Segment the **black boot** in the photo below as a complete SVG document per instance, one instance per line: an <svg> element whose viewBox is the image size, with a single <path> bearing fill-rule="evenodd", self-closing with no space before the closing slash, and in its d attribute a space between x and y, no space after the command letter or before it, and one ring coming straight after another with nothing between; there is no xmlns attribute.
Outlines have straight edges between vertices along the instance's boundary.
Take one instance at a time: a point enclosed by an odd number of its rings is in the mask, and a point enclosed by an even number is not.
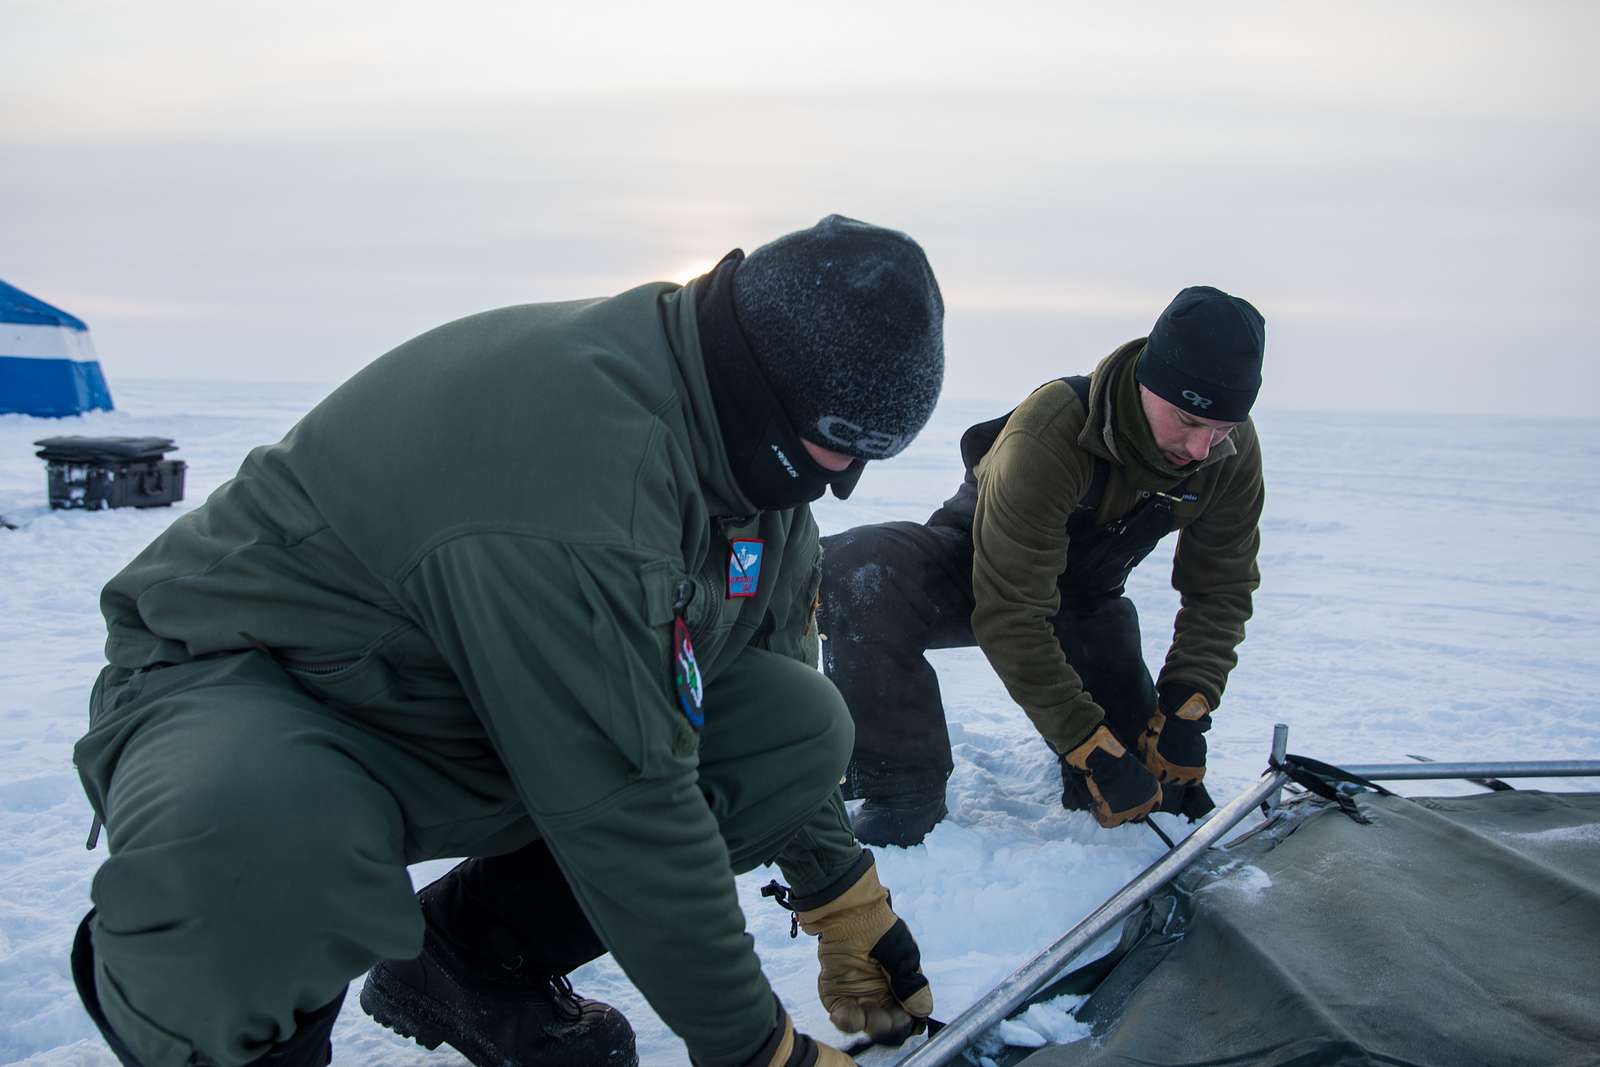
<svg viewBox="0 0 1600 1067"><path fill-rule="evenodd" d="M509 971L502 976L468 970L440 939L428 936L422 955L413 960L379 962L369 973L360 994L360 1006L379 1023L431 1049L448 1042L477 1067L533 1067L537 1065L607 1065L611 1067L633 1067L638 1063L633 1032L623 1015L608 1005L576 996L565 977L533 977Z"/></svg>
<svg viewBox="0 0 1600 1067"><path fill-rule="evenodd" d="M935 791L869 796L852 818L852 827L858 840L864 844L881 846L892 845L908 847L921 843L927 834L947 813L944 789Z"/></svg>
<svg viewBox="0 0 1600 1067"><path fill-rule="evenodd" d="M857 754L848 764L840 787L845 799L865 799L864 803L851 818L852 826L858 840L864 844L908 847L919 843L947 813L945 783L948 772L910 766Z"/></svg>
<svg viewBox="0 0 1600 1067"><path fill-rule="evenodd" d="M309 1014L296 1013L296 1029L289 1039L275 1045L267 1053L253 1061L246 1067L326 1067L332 1060L331 1034L346 992L342 990L329 1004ZM76 989L90 1017L123 1067L143 1067L110 1026L98 998L94 976L94 957L90 926L96 912L93 908L80 923L71 952L71 969Z"/></svg>
<svg viewBox="0 0 1600 1067"><path fill-rule="evenodd" d="M466 861L417 895L426 924L423 952L416 959L383 961L372 968L360 994L361 1007L379 1023L431 1049L446 1042L478 1067L531 1067L547 1065L630 1067L638 1063L633 1032L625 1017L609 1005L577 996L564 973L605 952L542 841L510 855Z"/></svg>

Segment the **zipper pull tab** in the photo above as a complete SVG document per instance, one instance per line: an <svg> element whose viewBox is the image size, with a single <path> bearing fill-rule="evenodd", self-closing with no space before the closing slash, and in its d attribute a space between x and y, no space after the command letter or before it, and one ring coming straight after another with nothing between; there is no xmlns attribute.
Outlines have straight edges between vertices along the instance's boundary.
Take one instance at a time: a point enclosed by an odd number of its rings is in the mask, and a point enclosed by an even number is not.
<svg viewBox="0 0 1600 1067"><path fill-rule="evenodd" d="M674 614L679 618L684 618L693 593L693 585L689 580L685 579L679 581L674 590Z"/></svg>
<svg viewBox="0 0 1600 1067"><path fill-rule="evenodd" d="M798 911L791 902L792 890L788 887L782 885L774 879L761 889L761 896L766 897L772 897L779 906L791 913L790 938L797 939L799 931Z"/></svg>

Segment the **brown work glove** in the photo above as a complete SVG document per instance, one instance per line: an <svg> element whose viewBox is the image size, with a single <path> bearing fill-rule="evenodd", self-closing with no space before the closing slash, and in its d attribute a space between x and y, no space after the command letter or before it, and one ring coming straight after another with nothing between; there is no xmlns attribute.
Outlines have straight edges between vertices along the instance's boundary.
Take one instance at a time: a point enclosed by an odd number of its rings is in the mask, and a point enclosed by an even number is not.
<svg viewBox="0 0 1600 1067"><path fill-rule="evenodd" d="M850 1067L856 1063L853 1058L830 1046L816 1041L809 1036L796 1031L790 1018L784 1012L782 1020L765 1046L747 1063L747 1067Z"/></svg>
<svg viewBox="0 0 1600 1067"><path fill-rule="evenodd" d="M823 904L796 913L801 929L819 938L819 996L834 1026L847 1033L863 1031L879 1044L898 1045L913 1033L922 1033L933 1010L933 993L920 968L920 951L905 922L893 912L886 889L880 884L868 853L868 865L860 877L842 893Z"/></svg>
<svg viewBox="0 0 1600 1067"><path fill-rule="evenodd" d="M1154 712L1139 739L1138 746L1146 767L1160 782L1199 783L1205 776L1207 746L1204 733L1211 728L1210 706L1205 697L1197 692L1185 695L1182 690L1164 688Z"/></svg>
<svg viewBox="0 0 1600 1067"><path fill-rule="evenodd" d="M1061 757L1066 764L1084 773L1087 787L1093 801L1093 814L1101 826L1109 828L1144 817L1161 803L1162 793L1160 784L1139 760L1127 750L1105 726L1101 725L1082 743Z"/></svg>

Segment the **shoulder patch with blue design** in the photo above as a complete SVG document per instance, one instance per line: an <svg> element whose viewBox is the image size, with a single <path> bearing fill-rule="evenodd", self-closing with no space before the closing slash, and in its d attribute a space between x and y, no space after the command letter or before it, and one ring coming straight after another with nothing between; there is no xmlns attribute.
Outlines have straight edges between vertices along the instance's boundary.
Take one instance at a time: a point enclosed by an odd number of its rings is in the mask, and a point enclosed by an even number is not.
<svg viewBox="0 0 1600 1067"><path fill-rule="evenodd" d="M681 615L674 620L674 686L681 708L694 730L699 731L704 725L703 703L704 697L703 680L700 674L687 624Z"/></svg>

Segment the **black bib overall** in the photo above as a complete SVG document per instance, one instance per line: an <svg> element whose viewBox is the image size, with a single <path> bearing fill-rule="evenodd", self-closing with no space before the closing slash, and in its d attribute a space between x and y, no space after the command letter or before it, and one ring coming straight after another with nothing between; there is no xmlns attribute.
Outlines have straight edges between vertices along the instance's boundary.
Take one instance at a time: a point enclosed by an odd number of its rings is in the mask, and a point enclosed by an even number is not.
<svg viewBox="0 0 1600 1067"><path fill-rule="evenodd" d="M896 522L859 527L824 539L824 568L819 615L824 670L844 696L857 726L855 749L846 788L846 797L941 789L954 764L936 672L923 655L930 649L973 647L972 527L977 491L974 470L1003 428L1009 415L970 427L960 443L967 471L962 486L923 524ZM1099 523L1094 519L1110 470L1106 461L1097 459L1091 483L1068 522L1069 562L1059 579L1060 609L1051 621L1063 651L1092 697L1106 710L1108 727L1131 748L1156 704L1155 686L1143 659L1136 608L1123 592L1128 575L1174 527L1170 498L1182 497L1181 485L1168 494L1153 494L1114 522ZM1087 408L1088 378L1065 378Z"/></svg>

